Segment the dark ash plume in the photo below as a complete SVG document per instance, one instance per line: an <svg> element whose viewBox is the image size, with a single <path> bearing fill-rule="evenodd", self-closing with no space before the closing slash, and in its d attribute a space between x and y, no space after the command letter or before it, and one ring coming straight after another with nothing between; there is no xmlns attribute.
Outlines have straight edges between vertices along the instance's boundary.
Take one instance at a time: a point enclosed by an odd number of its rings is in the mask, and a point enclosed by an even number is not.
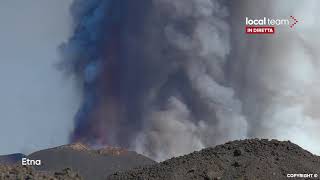
<svg viewBox="0 0 320 180"><path fill-rule="evenodd" d="M80 141L93 145L115 145L134 149L159 160L230 140L248 137L255 137L289 139L315 152L319 152L318 140L319 134L319 114L316 110L320 101L316 93L319 88L318 78L319 40L312 38L316 31L316 10L307 10L320 4L314 0L309 0L310 3L290 2L244 0L240 1L200 0L75 0L71 10L74 20L74 35L62 48L65 68L76 74L83 89L83 104L75 119L76 127L71 137L72 141ZM275 36L246 36L243 32L245 17L285 17L294 13L306 15L300 29L279 28L279 33Z"/></svg>
<svg viewBox="0 0 320 180"><path fill-rule="evenodd" d="M215 0L141 0L137 1L123 0L76 0L71 9L74 19L74 25L75 29L73 37L61 48L64 55L64 64L66 68L77 75L83 87L83 105L75 118L76 126L71 141L81 141L93 145L117 145L131 148L160 160L171 156L185 153L211 145L224 142L228 140L246 137L246 120L241 114L241 102L234 97L234 91L228 85L225 78L224 70L227 58L230 52L230 29L228 20L229 16L228 6L223 1Z"/></svg>

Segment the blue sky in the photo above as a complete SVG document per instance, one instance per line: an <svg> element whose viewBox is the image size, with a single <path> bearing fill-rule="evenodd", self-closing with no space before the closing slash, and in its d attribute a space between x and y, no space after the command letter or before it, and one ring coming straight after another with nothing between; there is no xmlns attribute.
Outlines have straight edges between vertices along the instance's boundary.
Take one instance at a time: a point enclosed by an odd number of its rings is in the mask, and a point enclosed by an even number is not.
<svg viewBox="0 0 320 180"><path fill-rule="evenodd" d="M0 154L19 152L28 153L43 148L57 145L67 143L69 134L73 127L73 117L79 106L79 95L71 78L67 78L53 66L59 61L59 57L57 53L57 46L68 39L70 32L70 27L69 6L72 0L30 0L26 1L14 0L0 0L0 7L0 97Z"/></svg>

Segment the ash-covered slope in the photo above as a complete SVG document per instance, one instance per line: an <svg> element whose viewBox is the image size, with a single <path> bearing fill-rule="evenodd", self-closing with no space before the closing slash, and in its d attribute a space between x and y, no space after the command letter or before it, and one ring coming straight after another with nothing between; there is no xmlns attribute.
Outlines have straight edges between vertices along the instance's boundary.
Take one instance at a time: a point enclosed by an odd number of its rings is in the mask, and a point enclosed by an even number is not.
<svg viewBox="0 0 320 180"><path fill-rule="evenodd" d="M138 179L142 180L146 179L151 180L197 180L195 179L203 180L226 179L226 180L237 179L249 180L256 179L266 180L273 179L287 179L287 173L316 173L320 174L320 157L314 155L294 144L288 141L283 142L275 140L270 141L265 139L262 140L256 139L246 140L228 142L228 143L211 148L209 148L180 157L170 159L161 163L148 167L140 168L125 172L119 172L114 174L107 178L109 180L134 180Z"/></svg>
<svg viewBox="0 0 320 180"><path fill-rule="evenodd" d="M22 158L26 156L25 155L20 153L16 153L16 154L5 155L1 155L0 158L0 165L7 165L14 164L20 161L21 161Z"/></svg>
<svg viewBox="0 0 320 180"><path fill-rule="evenodd" d="M122 171L141 166L154 164L155 161L134 152L118 148L105 148L97 150L93 150L89 148L84 145L78 143L76 144L66 145L55 148L39 151L32 154L27 157L30 159L40 159L43 165L35 167L36 170L45 171L52 171L50 172L60 171L61 169L70 168L74 171L79 173L84 179L93 180L100 180L117 171Z"/></svg>

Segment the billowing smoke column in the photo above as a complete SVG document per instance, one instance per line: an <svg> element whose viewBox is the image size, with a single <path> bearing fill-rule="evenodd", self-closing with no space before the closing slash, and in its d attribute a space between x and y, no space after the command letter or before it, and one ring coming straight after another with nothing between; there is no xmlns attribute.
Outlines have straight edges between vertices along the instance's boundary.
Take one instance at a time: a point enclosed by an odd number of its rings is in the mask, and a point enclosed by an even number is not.
<svg viewBox="0 0 320 180"><path fill-rule="evenodd" d="M250 137L259 137L289 139L304 146L315 152L320 151L316 143L319 136L319 115L316 111L317 103L320 102L316 95L318 87L318 52L319 42L307 36L292 33L292 29L278 30L287 32L276 36L248 36L243 33L245 16L255 17L300 15L301 18L315 18L314 14L304 17L302 11L305 6L299 5L288 6L292 1L284 3L259 1L186 0L76 0L71 9L74 20L74 36L61 48L64 55L64 64L67 70L76 74L83 89L83 105L75 118L76 126L71 138L74 141L80 141L93 145L107 145L127 147L159 160L182 154L208 146L223 143L228 140ZM316 21L310 21L300 32L307 32ZM302 8L295 14L297 7Z"/></svg>
<svg viewBox="0 0 320 180"><path fill-rule="evenodd" d="M288 0L280 2L276 0L266 1L243 0L233 4L232 14L233 42L232 48L233 50L230 60L232 61L230 75L236 91L242 102L243 108L243 113L245 114L249 124L248 133L248 137L262 137L282 139L288 139L315 153L320 154L320 149L319 143L320 133L319 94L320 88L319 84L320 70L320 39L316 37L320 27L319 12L320 2L316 0L310 0L303 2L297 0L291 1ZM256 18L267 17L277 19L282 19L287 18L291 15L299 18L299 23L292 29L285 26L276 27L277 35L267 36L248 36L243 33L244 23L245 17Z"/></svg>
<svg viewBox="0 0 320 180"><path fill-rule="evenodd" d="M181 154L210 145L222 143L227 140L246 137L247 125L245 120L241 113L241 102L234 97L233 89L229 88L225 78L224 70L230 49L229 25L227 21L229 16L228 7L223 1L214 0L141 0L137 1L123 0L76 0L71 9L74 19L75 32L73 37L61 48L65 58L64 63L67 68L77 74L84 90L83 105L76 117L76 127L72 137L72 141L80 141L94 145L115 145L133 148L140 152L158 159L162 159L175 155Z"/></svg>
<svg viewBox="0 0 320 180"><path fill-rule="evenodd" d="M120 53L121 29L123 29L122 18L124 10L122 10L124 1L100 0L89 1L83 0L75 1L71 9L74 19L75 33L68 43L61 47L66 59L64 63L69 70L77 74L84 90L83 105L76 117L76 128L71 141L83 141L92 144L102 144L109 143L113 138L114 127L121 109L120 104L121 84L121 60Z"/></svg>

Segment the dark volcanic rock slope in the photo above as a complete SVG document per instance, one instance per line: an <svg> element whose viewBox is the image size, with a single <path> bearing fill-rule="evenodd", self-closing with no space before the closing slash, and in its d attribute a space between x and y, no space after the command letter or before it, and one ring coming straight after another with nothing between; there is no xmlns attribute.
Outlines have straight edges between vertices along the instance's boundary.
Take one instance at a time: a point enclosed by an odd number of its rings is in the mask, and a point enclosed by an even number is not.
<svg viewBox="0 0 320 180"><path fill-rule="evenodd" d="M0 156L0 164L3 165L9 165L14 164L20 161L21 161L22 158L26 156L23 154L18 153L16 154L4 155Z"/></svg>
<svg viewBox="0 0 320 180"><path fill-rule="evenodd" d="M89 180L98 180L105 179L109 175L117 171L122 171L141 166L153 164L155 163L155 161L134 152L121 149L117 148L107 148L96 150L92 150L81 144L73 144L36 152L28 156L29 159L39 159L42 161L42 165L34 168L40 171L52 171L50 172L60 171L61 169L70 168L74 171L79 173L84 179Z"/></svg>
<svg viewBox="0 0 320 180"><path fill-rule="evenodd" d="M254 180L287 179L286 176L289 173L318 173L320 176L320 158L304 150L298 146L290 142L282 142L275 140L266 140L252 139L254 140L233 141L213 148L209 148L180 157L171 159L149 167L140 168L125 172L119 172L112 175L107 178L109 180L197 180L207 180L222 179L231 180L235 179L244 180Z"/></svg>

